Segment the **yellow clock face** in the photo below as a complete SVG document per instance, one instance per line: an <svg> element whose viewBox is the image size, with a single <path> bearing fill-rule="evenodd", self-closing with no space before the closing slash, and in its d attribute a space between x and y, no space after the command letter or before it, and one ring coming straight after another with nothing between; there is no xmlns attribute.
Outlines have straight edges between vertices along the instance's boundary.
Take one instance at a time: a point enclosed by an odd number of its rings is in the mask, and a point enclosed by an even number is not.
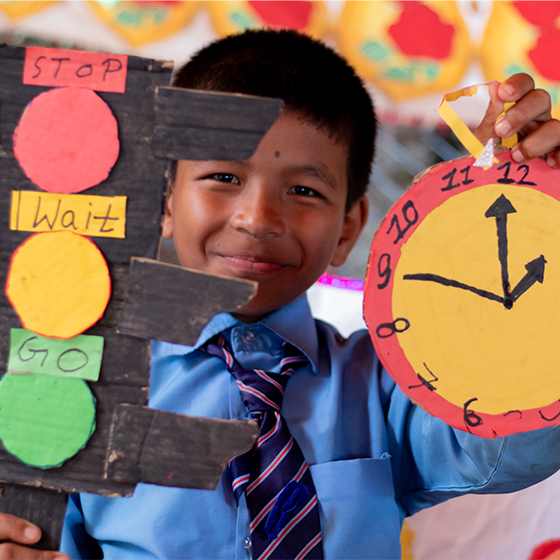
<svg viewBox="0 0 560 560"><path fill-rule="evenodd" d="M365 317L379 357L405 393L429 411L454 426L487 437L512 433L560 422L560 355L557 350L560 326L560 193L556 193L559 175L540 160L523 166L512 162L508 152L501 152L498 163L488 170L472 167L473 158L465 158L435 167L396 204L380 227L373 243L365 291Z"/></svg>

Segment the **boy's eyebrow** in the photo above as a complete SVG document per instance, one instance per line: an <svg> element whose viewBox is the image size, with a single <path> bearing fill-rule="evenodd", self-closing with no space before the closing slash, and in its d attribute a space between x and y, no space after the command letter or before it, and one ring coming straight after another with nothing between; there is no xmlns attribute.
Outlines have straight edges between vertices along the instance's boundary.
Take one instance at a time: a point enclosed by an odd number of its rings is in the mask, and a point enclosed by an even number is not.
<svg viewBox="0 0 560 560"><path fill-rule="evenodd" d="M316 177L324 182L327 186L336 191L337 189L337 184L334 177L328 169L322 166L309 164L303 165L296 165L288 167L288 171L295 174L308 175Z"/></svg>

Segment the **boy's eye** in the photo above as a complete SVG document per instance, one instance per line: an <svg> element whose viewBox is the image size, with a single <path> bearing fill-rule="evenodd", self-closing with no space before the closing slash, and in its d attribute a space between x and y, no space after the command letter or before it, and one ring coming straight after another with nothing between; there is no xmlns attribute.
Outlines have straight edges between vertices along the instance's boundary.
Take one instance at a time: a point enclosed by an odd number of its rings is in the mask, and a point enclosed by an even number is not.
<svg viewBox="0 0 560 560"><path fill-rule="evenodd" d="M207 178L215 180L219 182L235 184L240 184L240 181L235 175L227 173L216 173L208 176Z"/></svg>
<svg viewBox="0 0 560 560"><path fill-rule="evenodd" d="M294 186L287 192L301 196L308 197L317 197L324 198L319 192L309 187L299 186Z"/></svg>

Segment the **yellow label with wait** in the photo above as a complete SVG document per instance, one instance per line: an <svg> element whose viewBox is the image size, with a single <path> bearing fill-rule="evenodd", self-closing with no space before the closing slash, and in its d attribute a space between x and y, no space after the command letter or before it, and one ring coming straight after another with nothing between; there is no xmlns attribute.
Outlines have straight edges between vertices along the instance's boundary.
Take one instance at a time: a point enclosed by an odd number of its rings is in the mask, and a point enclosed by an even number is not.
<svg viewBox="0 0 560 560"><path fill-rule="evenodd" d="M98 237L125 238L126 208L126 196L111 197L71 194L61 194L31 191L12 191L12 197L10 223L10 230L37 232L60 231L70 231L77 234Z"/></svg>

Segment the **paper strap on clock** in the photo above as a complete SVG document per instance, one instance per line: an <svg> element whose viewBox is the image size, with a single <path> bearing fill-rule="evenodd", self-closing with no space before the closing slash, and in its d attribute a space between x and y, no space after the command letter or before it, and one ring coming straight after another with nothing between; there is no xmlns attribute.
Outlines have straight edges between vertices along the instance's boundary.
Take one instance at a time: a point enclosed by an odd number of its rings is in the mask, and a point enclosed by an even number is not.
<svg viewBox="0 0 560 560"><path fill-rule="evenodd" d="M480 84L452 92L444 95L438 109L439 114L446 123L451 129L459 140L472 156L477 159L481 156L484 150L484 146L451 107L449 103L465 96L471 97L477 92L480 85L490 85L488 84ZM502 146L510 148L514 146L517 142L517 135L515 134L510 137L502 140ZM505 103L504 112L514 105L513 103ZM497 159L494 157L492 162L497 163Z"/></svg>

